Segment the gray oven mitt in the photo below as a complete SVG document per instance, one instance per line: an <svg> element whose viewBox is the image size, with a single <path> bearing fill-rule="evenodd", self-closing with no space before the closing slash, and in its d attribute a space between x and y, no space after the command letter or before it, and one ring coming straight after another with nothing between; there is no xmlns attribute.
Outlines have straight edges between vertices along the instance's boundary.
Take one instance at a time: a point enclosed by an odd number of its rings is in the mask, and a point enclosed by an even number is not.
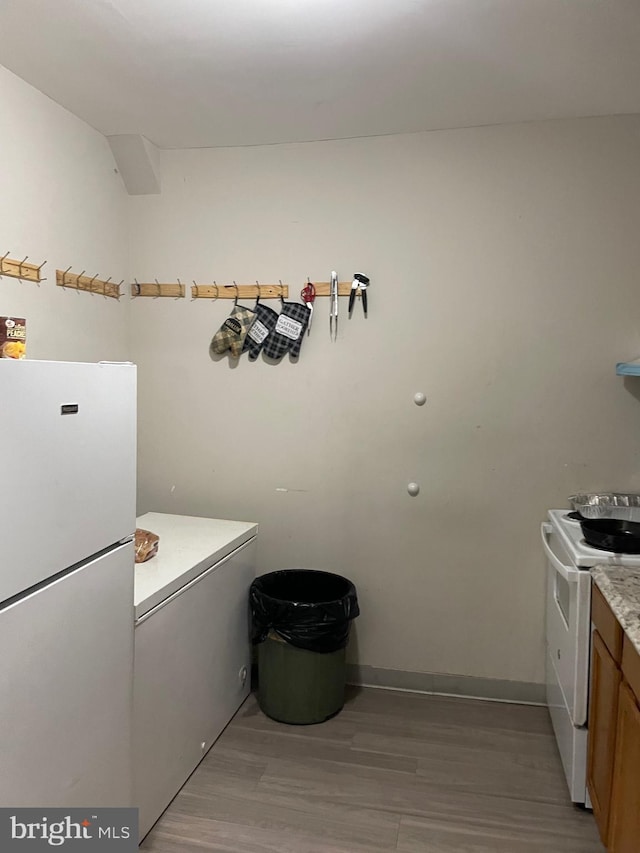
<svg viewBox="0 0 640 853"><path fill-rule="evenodd" d="M251 309L235 304L230 315L224 322L211 341L210 347L211 353L222 354L229 349L232 356L237 358L241 355L246 337L256 318L256 313Z"/></svg>
<svg viewBox="0 0 640 853"><path fill-rule="evenodd" d="M288 350L294 358L299 355L304 334L307 328L311 313L310 309L304 304L283 301L281 311L274 329L269 335L264 344L264 354L273 359L281 359Z"/></svg>
<svg viewBox="0 0 640 853"><path fill-rule="evenodd" d="M278 313L268 306L258 303L255 307L256 317L255 321L249 330L245 339L243 347L243 352L249 350L249 358L252 362L257 359L266 339L275 328L278 318Z"/></svg>

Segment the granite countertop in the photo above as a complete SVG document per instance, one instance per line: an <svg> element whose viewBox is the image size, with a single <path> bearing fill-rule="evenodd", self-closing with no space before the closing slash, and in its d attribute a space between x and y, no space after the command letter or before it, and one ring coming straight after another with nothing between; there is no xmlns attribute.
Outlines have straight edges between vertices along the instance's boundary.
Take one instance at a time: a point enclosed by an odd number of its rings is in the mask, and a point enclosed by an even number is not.
<svg viewBox="0 0 640 853"><path fill-rule="evenodd" d="M638 653L640 654L640 568L633 568L610 565L599 565L591 569L591 575Z"/></svg>

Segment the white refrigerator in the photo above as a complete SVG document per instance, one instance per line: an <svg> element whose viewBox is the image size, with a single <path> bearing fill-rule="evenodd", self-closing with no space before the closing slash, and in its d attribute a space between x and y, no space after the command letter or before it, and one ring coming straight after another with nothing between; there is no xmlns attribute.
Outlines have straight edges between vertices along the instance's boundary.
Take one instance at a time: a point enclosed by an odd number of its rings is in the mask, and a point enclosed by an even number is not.
<svg viewBox="0 0 640 853"><path fill-rule="evenodd" d="M0 369L0 807L110 807L132 805L131 741L133 638L136 429L136 367L130 364L84 364L2 359Z"/></svg>

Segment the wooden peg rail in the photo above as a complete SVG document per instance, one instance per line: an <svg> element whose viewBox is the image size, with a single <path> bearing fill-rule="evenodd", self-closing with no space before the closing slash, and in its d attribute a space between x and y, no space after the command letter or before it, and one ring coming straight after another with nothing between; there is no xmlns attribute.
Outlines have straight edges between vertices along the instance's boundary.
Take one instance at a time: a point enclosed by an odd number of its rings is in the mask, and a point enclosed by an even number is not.
<svg viewBox="0 0 640 853"><path fill-rule="evenodd" d="M111 298L119 299L121 295L120 290L120 286L123 282L117 283L113 282L109 279L105 280L98 279L98 276L91 277L81 274L77 275L68 271L56 270L56 282L57 286L83 291L100 295Z"/></svg>
<svg viewBox="0 0 640 853"><path fill-rule="evenodd" d="M316 297L331 296L330 292L331 282L313 282L316 292ZM349 282L338 282L338 296L347 296L351 293L352 283L350 280ZM358 295L360 295L360 290L358 290Z"/></svg>
<svg viewBox="0 0 640 853"><path fill-rule="evenodd" d="M185 298L185 285L181 283L161 283L157 282L149 283L142 283L134 282L131 286L131 293L132 297L171 298Z"/></svg>
<svg viewBox="0 0 640 853"><path fill-rule="evenodd" d="M11 259L5 255L0 258L0 276L8 276L38 283L44 280L41 276L40 272L46 261L39 266L26 262L26 258L22 261Z"/></svg>
<svg viewBox="0 0 640 853"><path fill-rule="evenodd" d="M289 286L280 284L274 285L238 285L198 285L194 284L191 288L192 299L204 298L209 299L235 299L237 294L238 299L255 299L259 293L261 299L287 298L289 294Z"/></svg>
<svg viewBox="0 0 640 853"><path fill-rule="evenodd" d="M289 285L239 285L236 290L235 285L193 285L191 288L192 299L204 298L209 299L235 299L237 293L239 299L255 299L259 290L261 299L282 298L289 298ZM317 297L330 296L330 282L314 282ZM352 281L338 283L338 296L347 296L351 293ZM299 289L302 290L306 282L302 282Z"/></svg>

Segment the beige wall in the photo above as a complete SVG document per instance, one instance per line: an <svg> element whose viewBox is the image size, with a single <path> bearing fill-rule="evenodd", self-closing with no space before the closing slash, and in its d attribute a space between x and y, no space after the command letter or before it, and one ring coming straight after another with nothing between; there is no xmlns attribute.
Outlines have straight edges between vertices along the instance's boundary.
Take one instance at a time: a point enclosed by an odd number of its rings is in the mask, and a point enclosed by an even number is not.
<svg viewBox="0 0 640 853"><path fill-rule="evenodd" d="M112 277L116 282L126 276L126 195L105 137L0 66L0 254L22 259L27 254L34 263L48 262L42 272L49 279L40 286L6 277L0 278L0 314L27 318L27 353L29 358L86 361L126 359L127 355L125 314L127 303L56 288L55 270L73 265L72 271Z"/></svg>
<svg viewBox="0 0 640 853"><path fill-rule="evenodd" d="M535 681L543 678L543 572L538 527L545 510L578 489L640 488L640 382L614 377L615 361L640 355L640 240L640 117L541 123L315 144L163 153L163 195L128 200L103 137L8 72L0 68L2 179L0 214L1 251L48 262L43 286L0 279L0 313L29 318L29 357L82 360L134 358L140 365L140 508L260 521L260 571L299 564L344 572L357 581L362 607L351 658L378 667ZM56 266L121 278L129 272L141 279L289 282L294 296L306 278L325 280L334 266L345 280L357 269L371 275L370 317L347 320L343 299L339 342L329 343L326 300L318 300L313 329L297 364L211 362L207 345L231 303L140 300L131 304L62 291L54 283ZM405 493L409 479L422 485L417 499ZM426 407L412 403L416 390L428 394Z"/></svg>
<svg viewBox="0 0 640 853"><path fill-rule="evenodd" d="M358 140L252 148L163 152L163 195L130 199L131 272L141 280L288 281L295 297L306 276L325 281L333 266L347 280L356 269L371 275L370 316L346 320L346 301L341 302L339 342L329 343L327 300L319 300L311 334L297 364L212 362L208 342L228 312L230 302L140 300L131 306L132 355L140 367L140 508L260 521L260 572L291 566L319 567L348 574L358 585L362 609L352 656L371 666L531 681L543 681L543 566L538 529L547 507L565 505L566 496L578 488L640 488L640 390L614 375L615 361L640 356L640 117L529 124ZM417 499L405 492L410 479L422 485ZM429 397L422 409L412 403L416 390Z"/></svg>

